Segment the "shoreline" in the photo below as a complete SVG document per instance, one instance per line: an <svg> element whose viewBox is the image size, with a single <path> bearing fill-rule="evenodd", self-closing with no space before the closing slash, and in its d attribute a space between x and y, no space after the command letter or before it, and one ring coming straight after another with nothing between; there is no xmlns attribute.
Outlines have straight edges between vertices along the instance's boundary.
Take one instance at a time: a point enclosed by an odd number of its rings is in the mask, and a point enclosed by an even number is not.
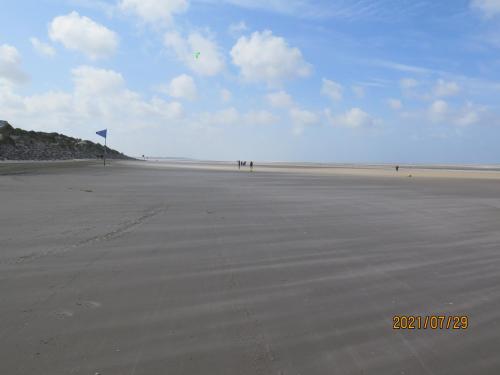
<svg viewBox="0 0 500 375"><path fill-rule="evenodd" d="M500 166L490 165L475 166L471 165L401 165L398 173L393 165L381 164L342 164L308 163L265 162L256 164L252 173L274 173L303 174L315 176L352 176L382 178L430 178L437 179L500 180ZM129 167L167 169L182 169L195 171L250 172L248 165L239 169L234 162L218 161L206 161L170 159L125 160L121 159L110 159L107 167ZM62 168L67 169L83 167L98 167L102 165L102 160L90 159L70 159L68 160L6 160L0 161L0 175L23 173L38 172L54 168L58 169Z"/></svg>
<svg viewBox="0 0 500 375"><path fill-rule="evenodd" d="M461 165L400 165L400 170L396 173L394 165L376 164L331 164L268 162L264 163L255 163L254 173L292 173L318 175L338 175L372 177L405 178L442 178L465 179L500 179L500 166L485 165L481 166ZM142 166L149 168L169 168L199 170L228 171L244 172L250 170L248 166L238 169L234 162L193 161L177 160L164 160L154 159L143 162ZM129 165L136 162L122 161L120 163Z"/></svg>

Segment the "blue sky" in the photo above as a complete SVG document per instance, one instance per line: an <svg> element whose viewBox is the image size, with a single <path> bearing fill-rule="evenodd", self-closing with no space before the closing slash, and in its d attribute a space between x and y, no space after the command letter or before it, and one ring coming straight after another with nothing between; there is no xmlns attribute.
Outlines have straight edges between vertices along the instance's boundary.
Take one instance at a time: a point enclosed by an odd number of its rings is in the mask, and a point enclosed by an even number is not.
<svg viewBox="0 0 500 375"><path fill-rule="evenodd" d="M321 1L295 0L40 0L2 3L0 42L0 118L27 129L62 132L69 135L98 141L95 131L108 127L110 145L131 155L172 156L224 160L238 159L343 162L434 163L498 163L500 132L500 0L343 0Z"/></svg>

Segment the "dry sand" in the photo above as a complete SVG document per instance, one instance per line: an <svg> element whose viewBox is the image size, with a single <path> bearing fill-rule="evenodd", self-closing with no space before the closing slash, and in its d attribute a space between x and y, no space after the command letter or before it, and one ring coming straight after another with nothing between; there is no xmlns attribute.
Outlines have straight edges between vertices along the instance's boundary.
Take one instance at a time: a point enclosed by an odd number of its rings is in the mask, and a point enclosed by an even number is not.
<svg viewBox="0 0 500 375"><path fill-rule="evenodd" d="M0 164L0 374L90 374L115 375L166 374L207 375L264 374L500 374L500 183L496 171L447 171L418 168L396 174L390 167L336 168L273 165L257 167L255 174L237 170L231 165L169 162L114 162L106 169L94 162ZM396 314L467 314L471 320L469 330L393 331L391 318Z"/></svg>

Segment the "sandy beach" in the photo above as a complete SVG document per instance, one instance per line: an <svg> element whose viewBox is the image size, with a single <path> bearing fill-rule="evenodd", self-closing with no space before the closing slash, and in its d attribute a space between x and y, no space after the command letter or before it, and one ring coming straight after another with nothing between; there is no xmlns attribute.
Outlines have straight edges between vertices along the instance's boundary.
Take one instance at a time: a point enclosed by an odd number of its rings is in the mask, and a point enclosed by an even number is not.
<svg viewBox="0 0 500 375"><path fill-rule="evenodd" d="M0 374L170 375L301 374L500 374L500 172L492 168L403 167L397 174L392 166L334 166L274 164L257 165L254 174L228 163L157 161L112 161L107 168L94 161L56 163L0 163ZM393 315L428 315L469 316L469 328L460 330L445 329L393 330Z"/></svg>

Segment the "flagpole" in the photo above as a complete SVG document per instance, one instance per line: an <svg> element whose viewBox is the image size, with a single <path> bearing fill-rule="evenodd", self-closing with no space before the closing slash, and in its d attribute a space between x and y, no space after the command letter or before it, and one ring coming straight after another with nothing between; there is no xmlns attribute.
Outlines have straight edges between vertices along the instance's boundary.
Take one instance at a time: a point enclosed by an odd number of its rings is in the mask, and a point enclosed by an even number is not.
<svg viewBox="0 0 500 375"><path fill-rule="evenodd" d="M105 167L106 165L107 147L107 129L103 129L105 130L97 131L96 134L104 138L105 140L103 156L103 162Z"/></svg>

